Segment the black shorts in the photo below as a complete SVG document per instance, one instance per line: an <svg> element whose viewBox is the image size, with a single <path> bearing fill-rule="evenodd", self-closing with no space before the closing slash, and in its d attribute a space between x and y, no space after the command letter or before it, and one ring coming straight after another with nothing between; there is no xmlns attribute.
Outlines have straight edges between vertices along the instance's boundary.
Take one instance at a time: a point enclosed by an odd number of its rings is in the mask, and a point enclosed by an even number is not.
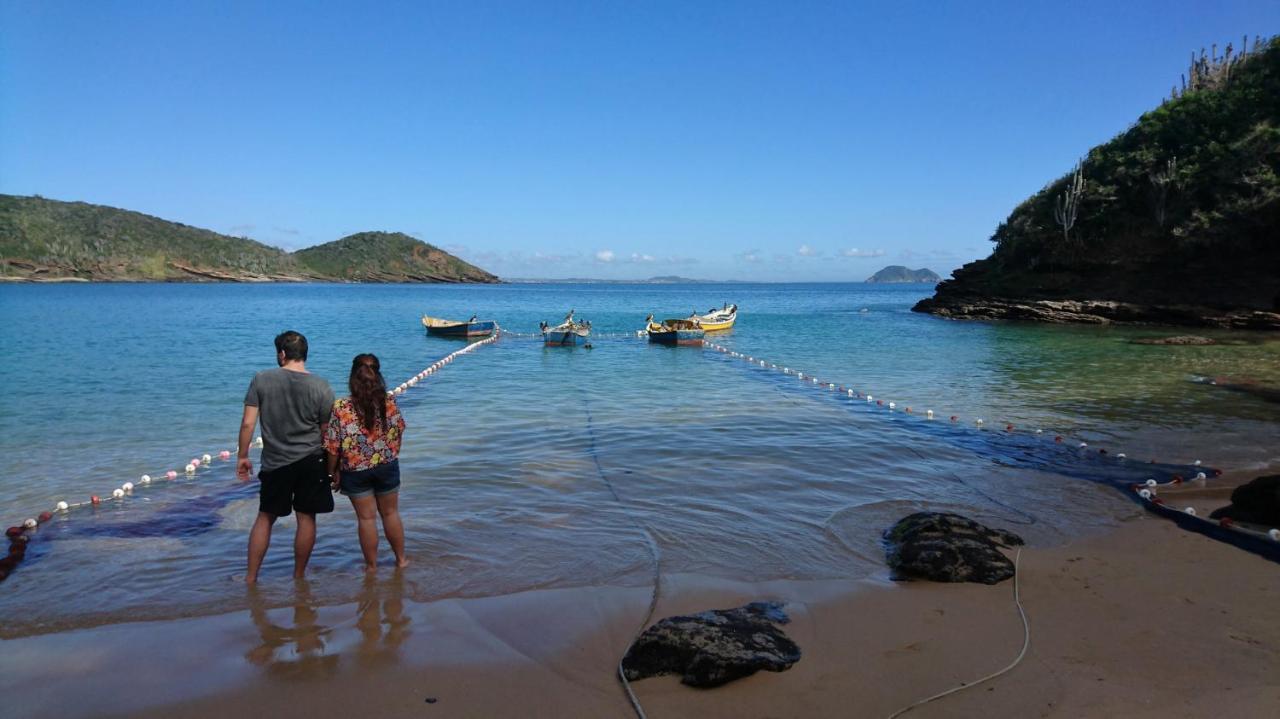
<svg viewBox="0 0 1280 719"><path fill-rule="evenodd" d="M294 509L301 513L316 514L333 512L335 506L330 483L327 476L324 453L317 453L301 460L272 470L259 472L260 486L260 511L279 517L288 516Z"/></svg>

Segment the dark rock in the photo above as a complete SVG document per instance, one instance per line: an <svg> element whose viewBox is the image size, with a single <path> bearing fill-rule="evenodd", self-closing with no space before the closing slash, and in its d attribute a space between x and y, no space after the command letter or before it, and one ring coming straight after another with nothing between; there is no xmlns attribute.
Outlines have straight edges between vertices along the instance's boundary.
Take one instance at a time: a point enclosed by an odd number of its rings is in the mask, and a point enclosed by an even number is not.
<svg viewBox="0 0 1280 719"><path fill-rule="evenodd" d="M1280 388L1266 386L1249 379L1237 380L1227 377L1219 377L1213 378L1198 376L1191 378L1190 382L1210 385L1231 391L1246 394L1268 402L1280 403Z"/></svg>
<svg viewBox="0 0 1280 719"><path fill-rule="evenodd" d="M725 610L712 610L693 615L665 618L647 629L635 641L621 662L626 678L632 680L680 672L682 684L708 689L750 675L762 669L778 672L789 668L801 658L800 648L775 625L789 622L779 603L754 602L742 607Z"/></svg>
<svg viewBox="0 0 1280 719"><path fill-rule="evenodd" d="M1218 344L1214 339L1199 336L1187 335L1177 336L1158 338L1142 338L1131 340L1131 344L1148 345L1171 345L1188 346L1193 345L1197 346L1212 345Z"/></svg>
<svg viewBox="0 0 1280 719"><path fill-rule="evenodd" d="M1151 305L1099 300L1016 300L988 297L939 297L923 299L913 307L913 311L929 313L951 319L992 320L1016 320L1068 324L1131 324L1176 325L1274 331L1280 329L1280 313L1247 309L1225 310L1211 307L1184 305Z"/></svg>
<svg viewBox="0 0 1280 719"><path fill-rule="evenodd" d="M899 579L916 577L945 582L974 582L994 584L1012 577L1015 571L1013 564L998 548L1024 544L1021 538L1007 531L989 528L963 516L949 513L921 512L904 518L884 533L888 542L887 561Z"/></svg>
<svg viewBox="0 0 1280 719"><path fill-rule="evenodd" d="M1231 495L1231 504L1213 511L1209 517L1216 519L1229 518L1236 521L1252 523L1272 527L1280 527L1280 474L1258 477L1234 489Z"/></svg>

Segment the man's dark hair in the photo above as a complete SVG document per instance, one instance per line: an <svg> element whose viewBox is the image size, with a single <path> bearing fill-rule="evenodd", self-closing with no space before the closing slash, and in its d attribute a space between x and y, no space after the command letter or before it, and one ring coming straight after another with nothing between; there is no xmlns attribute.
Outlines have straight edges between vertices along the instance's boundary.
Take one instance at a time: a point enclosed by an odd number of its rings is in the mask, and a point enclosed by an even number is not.
<svg viewBox="0 0 1280 719"><path fill-rule="evenodd" d="M308 352L308 344L305 336L295 331L286 331L277 336L274 341L277 352L283 352L285 360L297 360L306 361Z"/></svg>

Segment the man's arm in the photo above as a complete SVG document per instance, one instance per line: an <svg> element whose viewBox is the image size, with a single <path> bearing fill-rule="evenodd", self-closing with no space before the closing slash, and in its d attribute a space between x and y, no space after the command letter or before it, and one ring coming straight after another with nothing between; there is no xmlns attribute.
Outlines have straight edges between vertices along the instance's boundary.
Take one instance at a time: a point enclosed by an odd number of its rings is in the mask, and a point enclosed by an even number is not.
<svg viewBox="0 0 1280 719"><path fill-rule="evenodd" d="M245 405L238 438L237 467L237 477L242 480L248 480L253 470L253 465L248 456L249 447L260 409L256 406Z"/></svg>

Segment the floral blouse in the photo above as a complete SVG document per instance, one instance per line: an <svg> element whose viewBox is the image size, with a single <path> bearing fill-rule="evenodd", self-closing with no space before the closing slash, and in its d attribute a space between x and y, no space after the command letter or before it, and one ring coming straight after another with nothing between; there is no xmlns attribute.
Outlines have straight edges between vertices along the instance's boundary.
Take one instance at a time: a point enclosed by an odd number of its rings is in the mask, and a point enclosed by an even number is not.
<svg viewBox="0 0 1280 719"><path fill-rule="evenodd" d="M394 398L387 396L386 403L387 428L384 433L382 423L376 423L373 431L366 431L360 421L354 405L348 396L334 402L324 438L324 450L340 456L342 471L360 471L395 460L398 456L405 424Z"/></svg>

